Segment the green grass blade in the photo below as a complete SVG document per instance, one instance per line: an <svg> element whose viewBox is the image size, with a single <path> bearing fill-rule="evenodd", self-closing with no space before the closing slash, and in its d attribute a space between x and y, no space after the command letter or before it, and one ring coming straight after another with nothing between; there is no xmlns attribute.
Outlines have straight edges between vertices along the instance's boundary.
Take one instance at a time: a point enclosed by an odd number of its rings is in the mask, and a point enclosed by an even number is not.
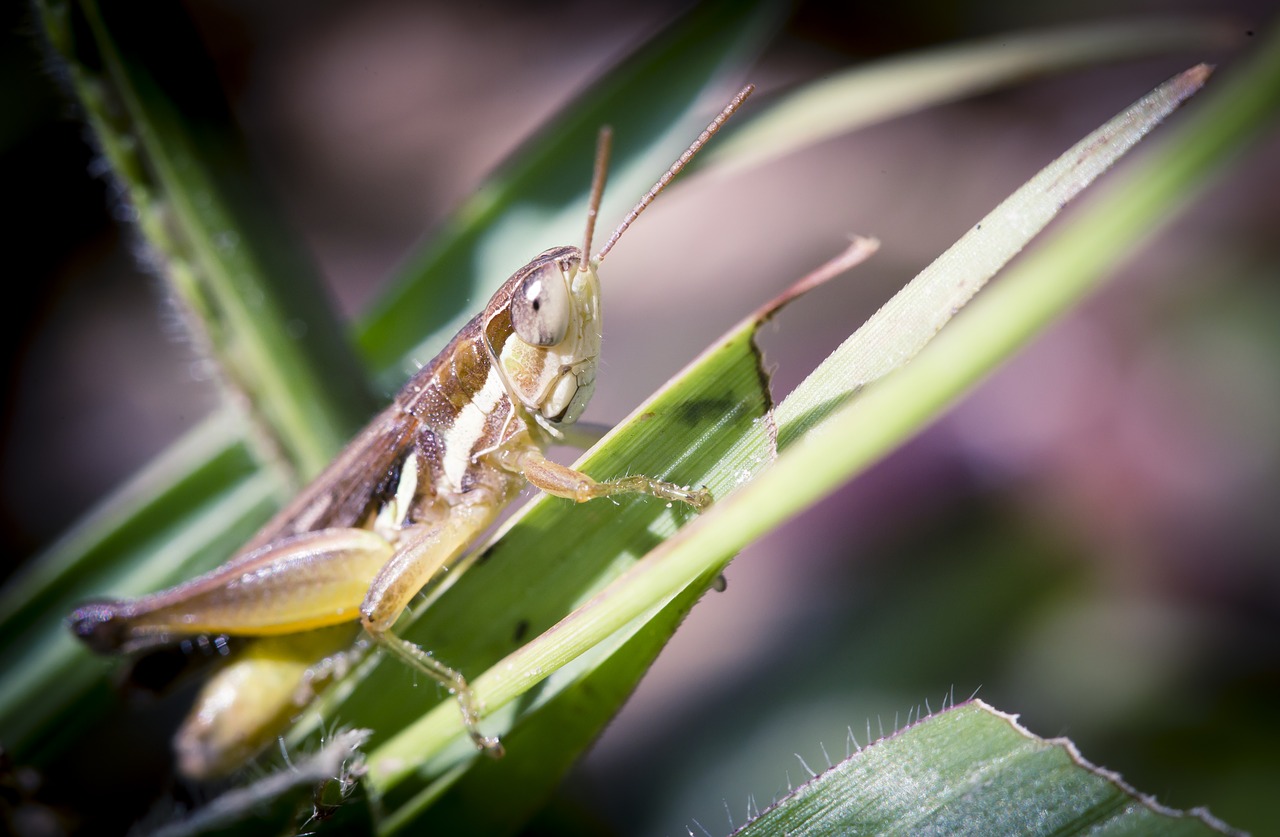
<svg viewBox="0 0 1280 837"><path fill-rule="evenodd" d="M569 768L600 734L632 692L687 613L713 581L711 577L692 585L638 630L604 647L591 666L548 698L540 700L537 713L512 728L503 741L508 753L501 761L477 760L466 773L447 782L431 783L386 815L382 825L385 833L446 833L472 830L478 833L514 832L542 808ZM491 804L494 798L505 800L501 807Z"/></svg>
<svg viewBox="0 0 1280 837"><path fill-rule="evenodd" d="M1238 40L1233 27L1225 21L1209 18L1165 18L1114 23L1099 23L1041 31L1014 33L869 62L806 84L778 100L748 112L695 164L700 168L715 168L719 174L737 173L821 141L883 121L1037 76L1156 54L1185 52L1195 54Z"/></svg>
<svg viewBox="0 0 1280 837"><path fill-rule="evenodd" d="M991 834L1050 835L1208 835L1233 832L1203 811L1182 812L1168 809L1123 783L1118 777L1085 761L1069 740L1037 738L1008 716L977 700L932 716L866 748L809 780L734 833L743 837L845 833L986 835Z"/></svg>
<svg viewBox="0 0 1280 837"><path fill-rule="evenodd" d="M784 447L857 392L910 361L974 295L1074 198L1202 85L1210 72L1202 66L1182 74L1139 101L1076 144L999 205L893 297L800 384L778 407L779 446Z"/></svg>
<svg viewBox="0 0 1280 837"><path fill-rule="evenodd" d="M100 144L126 194L160 270L179 299L196 334L219 363L227 383L244 397L265 460L286 465L294 478L308 478L322 469L375 407L362 370L346 344L344 331L314 270L278 216L251 165L201 43L180 7L145 8L87 1L73 4L51 2L42 9L50 41L59 52Z"/></svg>

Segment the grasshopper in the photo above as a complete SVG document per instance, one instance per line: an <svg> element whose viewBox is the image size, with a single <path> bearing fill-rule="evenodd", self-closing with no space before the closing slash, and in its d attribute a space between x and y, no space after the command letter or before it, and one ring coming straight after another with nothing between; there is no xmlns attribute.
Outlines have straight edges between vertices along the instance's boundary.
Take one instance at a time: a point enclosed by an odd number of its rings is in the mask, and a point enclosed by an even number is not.
<svg viewBox="0 0 1280 837"><path fill-rule="evenodd" d="M308 487L221 567L172 588L130 600L102 600L84 604L68 618L73 633L98 653L127 652L202 636L276 637L357 622L378 646L445 687L457 702L466 732L480 750L500 756L501 743L480 731L481 708L462 674L393 632L395 622L422 589L455 564L527 483L553 495L581 502L622 493L641 493L703 509L711 502L710 492L638 475L603 482L548 459L543 451L579 419L594 389L602 334L598 267L623 233L752 92L750 84L739 92L627 215L593 259L588 257L607 170L610 131L600 130L583 245L550 248L513 274L438 356L420 369L394 398ZM186 726L206 724L196 716L219 711L216 701L204 700ZM218 754L203 754L196 763L217 763Z"/></svg>

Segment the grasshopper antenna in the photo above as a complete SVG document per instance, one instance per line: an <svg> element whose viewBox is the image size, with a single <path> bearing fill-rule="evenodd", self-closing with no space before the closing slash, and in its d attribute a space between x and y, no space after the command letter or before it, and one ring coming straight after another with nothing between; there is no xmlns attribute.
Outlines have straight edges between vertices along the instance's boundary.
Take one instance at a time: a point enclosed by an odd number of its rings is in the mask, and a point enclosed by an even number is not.
<svg viewBox="0 0 1280 837"><path fill-rule="evenodd" d="M629 227L667 185L688 163L694 156L719 130L754 90L754 85L748 84L738 92L719 114L695 140L667 171L641 199L619 225L601 250L592 260L598 266L622 235ZM594 222L594 209L592 214L589 223Z"/></svg>
<svg viewBox="0 0 1280 837"><path fill-rule="evenodd" d="M589 201L585 234L581 251L582 255L579 266L579 273L589 270L589 255L600 203L607 178L608 164L611 150L612 130L609 126L601 126L598 136L592 184Z"/></svg>

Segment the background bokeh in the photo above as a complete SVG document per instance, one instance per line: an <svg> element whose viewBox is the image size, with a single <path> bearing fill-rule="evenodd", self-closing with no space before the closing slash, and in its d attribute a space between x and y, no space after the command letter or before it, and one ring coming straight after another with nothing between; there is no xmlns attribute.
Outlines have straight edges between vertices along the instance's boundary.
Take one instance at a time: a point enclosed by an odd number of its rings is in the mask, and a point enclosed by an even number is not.
<svg viewBox="0 0 1280 837"><path fill-rule="evenodd" d="M704 600L541 823L633 833L679 833L696 822L717 834L807 775L795 754L815 769L845 754L849 728L860 744L949 699L977 694L1045 736L1069 735L1088 756L1174 807L1206 806L1238 827L1278 832L1280 648L1280 138L1273 133L1088 303L1047 332L940 422L856 482L745 552L727 572L728 590ZM1225 18L1240 36L1235 49L1130 62L1033 82L871 128L732 179L698 178L665 196L612 254L604 274L608 326L600 384L588 418L615 421L729 325L860 233L880 237L884 248L868 266L788 308L764 335L779 394L790 388L869 313L1015 187L1092 128L1178 70L1207 59L1228 74L1274 11L1267 2L908 3L803 5L749 75L763 95L877 56L1029 27L1183 11ZM190 2L253 150L347 315L359 311L406 252L558 106L682 7L674 2L510 4L243 2ZM6 574L219 403L214 373L187 339L159 281L139 266L128 218L33 40L31 17L20 4L4 4L5 48L0 54L0 158L8 200L5 412L0 448L0 506Z"/></svg>

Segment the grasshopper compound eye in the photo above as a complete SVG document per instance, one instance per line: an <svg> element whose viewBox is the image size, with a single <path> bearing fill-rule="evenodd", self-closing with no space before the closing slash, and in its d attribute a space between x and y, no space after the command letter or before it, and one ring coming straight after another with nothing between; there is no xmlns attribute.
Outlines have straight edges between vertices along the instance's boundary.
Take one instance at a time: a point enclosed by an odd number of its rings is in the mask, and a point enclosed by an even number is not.
<svg viewBox="0 0 1280 837"><path fill-rule="evenodd" d="M572 305L568 289L558 264L546 264L531 272L523 281L512 298L511 309L512 324L517 335L525 342L531 345L547 347L556 345L563 341L569 328Z"/></svg>

